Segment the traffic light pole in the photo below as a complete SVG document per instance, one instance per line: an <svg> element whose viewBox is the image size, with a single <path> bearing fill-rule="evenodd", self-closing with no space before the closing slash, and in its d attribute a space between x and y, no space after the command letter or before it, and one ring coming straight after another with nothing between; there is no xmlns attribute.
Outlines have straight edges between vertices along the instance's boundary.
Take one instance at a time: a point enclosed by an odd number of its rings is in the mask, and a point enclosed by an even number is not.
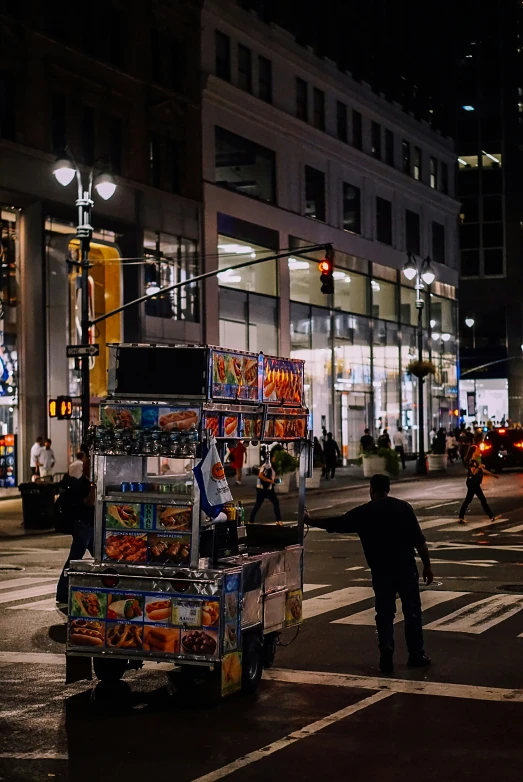
<svg viewBox="0 0 523 782"><path fill-rule="evenodd" d="M220 268L173 284L160 289L154 293L147 294L123 305L88 322L88 329L93 326L127 309L164 294L182 287L214 277L220 274L291 256L302 256L312 252L324 250L332 263L333 253L333 249L331 243L325 244L313 245L296 250L281 252L265 258L255 259L232 265L228 267Z"/></svg>

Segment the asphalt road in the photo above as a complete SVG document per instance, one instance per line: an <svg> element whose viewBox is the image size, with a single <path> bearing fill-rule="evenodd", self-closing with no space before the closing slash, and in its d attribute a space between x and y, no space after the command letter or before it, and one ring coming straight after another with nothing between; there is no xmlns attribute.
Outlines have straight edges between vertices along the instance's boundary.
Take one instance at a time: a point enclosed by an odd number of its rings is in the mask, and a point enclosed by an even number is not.
<svg viewBox="0 0 523 782"><path fill-rule="evenodd" d="M391 782L397 780L499 780L520 782L523 757L520 726L523 714L523 474L514 473L486 484L486 494L500 519L491 524L474 503L467 528L455 523L465 484L454 478L398 485L393 493L413 503L431 549L436 577L433 587L423 590L425 643L434 665L423 671L408 669L399 614L395 676L379 675L370 582L359 542L354 536L337 536L312 528L306 540L304 621L297 639L277 652L275 667L268 671L256 695L233 697L217 705L191 702L171 692L166 671L154 665L128 675L115 692L88 682L64 685L65 618L53 605L54 586L70 539L53 535L1 542L0 561L0 780L82 780L137 780L163 778L180 782L212 782L216 780L317 779ZM313 516L339 513L368 499L366 489L312 496L308 504ZM285 515L290 518L296 508L285 502ZM290 630L282 640L290 642L296 633Z"/></svg>

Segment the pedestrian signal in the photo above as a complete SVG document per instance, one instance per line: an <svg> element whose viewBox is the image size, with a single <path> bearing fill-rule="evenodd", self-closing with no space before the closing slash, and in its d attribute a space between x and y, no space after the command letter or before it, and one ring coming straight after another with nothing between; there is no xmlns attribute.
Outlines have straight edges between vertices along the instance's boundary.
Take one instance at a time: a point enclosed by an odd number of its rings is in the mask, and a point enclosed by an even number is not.
<svg viewBox="0 0 523 782"><path fill-rule="evenodd" d="M57 407L56 416L58 420L71 419L72 415L72 398L68 396L59 396L56 401Z"/></svg>
<svg viewBox="0 0 523 782"><path fill-rule="evenodd" d="M57 417L57 401L56 399L52 399L50 400L49 401L48 411L49 413L49 417L53 418Z"/></svg>
<svg viewBox="0 0 523 782"><path fill-rule="evenodd" d="M326 258L320 262L318 267L321 273L320 279L321 285L321 292L324 294L334 294L334 284L333 273L334 269L332 261Z"/></svg>

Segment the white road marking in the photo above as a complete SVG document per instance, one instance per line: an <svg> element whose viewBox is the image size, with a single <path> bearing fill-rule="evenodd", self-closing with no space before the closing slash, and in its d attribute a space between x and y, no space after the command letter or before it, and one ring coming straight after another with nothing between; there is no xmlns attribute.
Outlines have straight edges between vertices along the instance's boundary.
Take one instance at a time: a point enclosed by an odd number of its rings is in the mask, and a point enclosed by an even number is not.
<svg viewBox="0 0 523 782"><path fill-rule="evenodd" d="M423 611L437 605L463 596L469 594L468 592L426 590L421 592L421 598ZM331 624L353 625L366 626L373 626L375 622L375 607L331 622ZM396 602L396 616L394 622L395 624L403 620L403 616L401 613L401 603L399 599Z"/></svg>
<svg viewBox="0 0 523 782"><path fill-rule="evenodd" d="M457 532L463 532L466 530L483 529L487 527L492 528L497 525L503 522L509 521L509 518L500 518L493 522L488 519L484 519L480 521L467 522L466 524L455 523L453 526L447 527L446 531Z"/></svg>
<svg viewBox="0 0 523 782"><path fill-rule="evenodd" d="M346 571L355 571L365 569L365 567L363 566L354 566L352 567L346 568Z"/></svg>
<svg viewBox="0 0 523 782"><path fill-rule="evenodd" d="M47 575L48 576L34 577L26 577L0 581L0 590L12 589L39 583L45 582L54 581L54 577Z"/></svg>
<svg viewBox="0 0 523 782"><path fill-rule="evenodd" d="M425 626L426 630L434 630L448 632L460 632L472 634L480 634L499 623L509 618L523 609L523 595L499 594L473 603Z"/></svg>
<svg viewBox="0 0 523 782"><path fill-rule="evenodd" d="M500 534L509 533L515 533L522 532L523 530L523 524L521 524L514 527L509 528L502 530L504 531Z"/></svg>
<svg viewBox="0 0 523 782"><path fill-rule="evenodd" d="M53 597L48 599L20 604L13 606L8 606L6 610L18 610L41 611L50 612L58 610L57 608L56 599Z"/></svg>
<svg viewBox="0 0 523 782"><path fill-rule="evenodd" d="M303 601L303 615L304 619L309 619L328 612L360 602L373 596L374 593L372 587L348 587L316 597L307 599Z"/></svg>
<svg viewBox="0 0 523 782"><path fill-rule="evenodd" d="M15 664L19 663L28 664L39 664L58 665L65 664L65 654L44 653L10 652L2 651L4 652L0 652L0 664Z"/></svg>
<svg viewBox="0 0 523 782"><path fill-rule="evenodd" d="M304 584L303 587L303 592L305 593L330 586L329 584Z"/></svg>
<svg viewBox="0 0 523 782"><path fill-rule="evenodd" d="M42 586L37 586L27 589L16 590L12 592L0 595L0 604L3 604L33 597L37 597L54 594L56 590L55 583Z"/></svg>
<svg viewBox="0 0 523 782"><path fill-rule="evenodd" d="M0 759L21 760L68 760L68 755L63 753L53 752L44 752L34 751L36 752L18 753L0 753Z"/></svg>
<svg viewBox="0 0 523 782"><path fill-rule="evenodd" d="M420 528L424 530L454 524L455 526L456 521L455 517L450 518L448 517L441 518L432 519L428 521L420 521Z"/></svg>
<svg viewBox="0 0 523 782"><path fill-rule="evenodd" d="M447 542L444 543L440 542L434 542L428 541L427 545L430 550L435 550L439 551L460 549L467 550L474 549L483 551L487 550L490 551L495 550L521 552L523 551L523 546L520 545L516 546L488 546L476 544L455 543Z"/></svg>
<svg viewBox="0 0 523 782"><path fill-rule="evenodd" d="M483 686L401 679L388 677L375 677L346 674L286 669L272 669L264 671L264 679L288 683L369 689L409 694L497 702L523 703L523 689L515 689L493 688Z"/></svg>
<svg viewBox="0 0 523 782"><path fill-rule="evenodd" d="M434 509L446 506L451 505L459 504L459 500L454 501L446 502L430 506L425 507L426 510L430 509Z"/></svg>
<svg viewBox="0 0 523 782"><path fill-rule="evenodd" d="M465 561L461 561L442 559L437 559L431 558L432 563L451 565L470 566L489 568L499 564L499 562L494 560L486 561L477 560Z"/></svg>
<svg viewBox="0 0 523 782"><path fill-rule="evenodd" d="M223 778L282 749L287 748L297 741L308 738L324 728L348 717L391 696L392 692L380 691L308 725L301 729L293 732L281 739L277 740L234 761L221 768L204 775L193 780L193 782L214 782Z"/></svg>

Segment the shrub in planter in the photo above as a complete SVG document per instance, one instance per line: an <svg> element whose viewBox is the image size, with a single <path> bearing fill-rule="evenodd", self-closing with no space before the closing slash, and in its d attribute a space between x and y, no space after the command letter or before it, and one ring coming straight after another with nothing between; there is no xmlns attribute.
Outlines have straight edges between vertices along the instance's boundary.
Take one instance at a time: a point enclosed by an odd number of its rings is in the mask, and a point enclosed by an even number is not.
<svg viewBox="0 0 523 782"><path fill-rule="evenodd" d="M274 469L277 475L280 476L293 472L298 468L298 460L283 448L279 447L273 449L271 453L271 461Z"/></svg>
<svg viewBox="0 0 523 782"><path fill-rule="evenodd" d="M356 462L361 466L363 463L363 459L368 458L376 457L384 459L385 470L389 475L398 476L400 469L400 459L395 450L384 448L378 448L370 451L366 451L361 454Z"/></svg>

